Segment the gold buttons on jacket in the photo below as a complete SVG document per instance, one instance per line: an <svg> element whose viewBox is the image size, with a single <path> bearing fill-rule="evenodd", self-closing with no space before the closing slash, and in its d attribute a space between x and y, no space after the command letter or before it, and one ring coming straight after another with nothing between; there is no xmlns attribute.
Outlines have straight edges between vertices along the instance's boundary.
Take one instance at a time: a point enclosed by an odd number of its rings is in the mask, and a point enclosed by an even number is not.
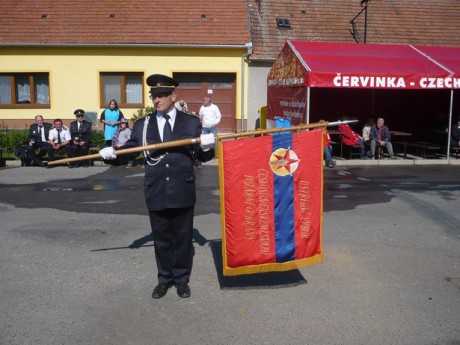
<svg viewBox="0 0 460 345"><path fill-rule="evenodd" d="M168 163L164 166L167 168L169 168L170 167Z"/></svg>
<svg viewBox="0 0 460 345"><path fill-rule="evenodd" d="M171 179L168 177L166 177L166 181L169 181Z"/></svg>

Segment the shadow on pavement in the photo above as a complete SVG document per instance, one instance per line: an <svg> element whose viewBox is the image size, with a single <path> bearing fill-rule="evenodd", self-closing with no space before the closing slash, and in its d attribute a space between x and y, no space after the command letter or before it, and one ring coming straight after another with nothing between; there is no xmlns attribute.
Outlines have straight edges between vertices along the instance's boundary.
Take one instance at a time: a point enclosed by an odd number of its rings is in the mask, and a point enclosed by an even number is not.
<svg viewBox="0 0 460 345"><path fill-rule="evenodd" d="M222 266L223 262L222 257L222 240L215 240L210 242L211 249L213 256L219 283L221 289L251 289L274 288L284 288L290 286L295 286L308 283L298 270L294 270L283 272L273 272L254 274L235 276L223 276L222 272L223 272Z"/></svg>

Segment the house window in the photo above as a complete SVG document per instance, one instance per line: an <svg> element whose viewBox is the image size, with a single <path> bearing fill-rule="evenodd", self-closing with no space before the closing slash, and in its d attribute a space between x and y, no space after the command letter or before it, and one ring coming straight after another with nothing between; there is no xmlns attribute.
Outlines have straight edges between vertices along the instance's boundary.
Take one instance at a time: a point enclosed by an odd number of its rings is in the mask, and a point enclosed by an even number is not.
<svg viewBox="0 0 460 345"><path fill-rule="evenodd" d="M101 73L100 76L101 98L101 108L108 107L108 106L111 99L115 99L120 107L130 107L135 108L144 106L143 95L143 73Z"/></svg>
<svg viewBox="0 0 460 345"><path fill-rule="evenodd" d="M283 18L278 18L276 19L278 28L284 28L289 29L291 28L291 24L289 19Z"/></svg>
<svg viewBox="0 0 460 345"><path fill-rule="evenodd" d="M50 100L49 79L49 73L0 73L0 107L7 107L26 106L37 107L49 107Z"/></svg>

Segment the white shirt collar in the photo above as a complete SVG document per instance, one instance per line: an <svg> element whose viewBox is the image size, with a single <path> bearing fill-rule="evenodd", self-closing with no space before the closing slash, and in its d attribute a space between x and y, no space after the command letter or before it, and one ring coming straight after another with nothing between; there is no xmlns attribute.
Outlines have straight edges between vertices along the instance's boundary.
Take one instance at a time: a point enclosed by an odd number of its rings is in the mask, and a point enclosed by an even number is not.
<svg viewBox="0 0 460 345"><path fill-rule="evenodd" d="M170 116L170 121L173 122L174 122L176 117L177 111L177 110L174 106L167 114ZM163 113L157 111L157 118L161 118L163 117Z"/></svg>

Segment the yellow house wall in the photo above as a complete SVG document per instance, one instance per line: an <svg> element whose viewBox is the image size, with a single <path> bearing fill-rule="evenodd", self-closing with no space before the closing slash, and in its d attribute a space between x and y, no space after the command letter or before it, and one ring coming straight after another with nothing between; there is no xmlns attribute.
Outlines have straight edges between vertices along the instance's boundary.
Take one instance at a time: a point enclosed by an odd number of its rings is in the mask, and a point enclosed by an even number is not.
<svg viewBox="0 0 460 345"><path fill-rule="evenodd" d="M203 72L236 73L236 119L241 119L241 77L242 55L247 51L243 49L218 49L198 48L194 49L178 48L40 48L8 48L2 47L0 51L0 73L27 72L49 72L50 84L50 108L43 109L31 108L0 108L0 120L11 119L32 119L38 114L42 114L48 121L58 117L65 119L74 119L73 113L75 109L81 108L87 111L95 111L100 115L104 108L100 108L100 93L99 76L100 72L143 72L146 79L149 74L159 73L173 76L173 72ZM137 108L120 108L128 119L136 112ZM144 104L150 106L151 102L148 97L147 88L144 84ZM247 85L245 84L245 97L247 93Z"/></svg>

